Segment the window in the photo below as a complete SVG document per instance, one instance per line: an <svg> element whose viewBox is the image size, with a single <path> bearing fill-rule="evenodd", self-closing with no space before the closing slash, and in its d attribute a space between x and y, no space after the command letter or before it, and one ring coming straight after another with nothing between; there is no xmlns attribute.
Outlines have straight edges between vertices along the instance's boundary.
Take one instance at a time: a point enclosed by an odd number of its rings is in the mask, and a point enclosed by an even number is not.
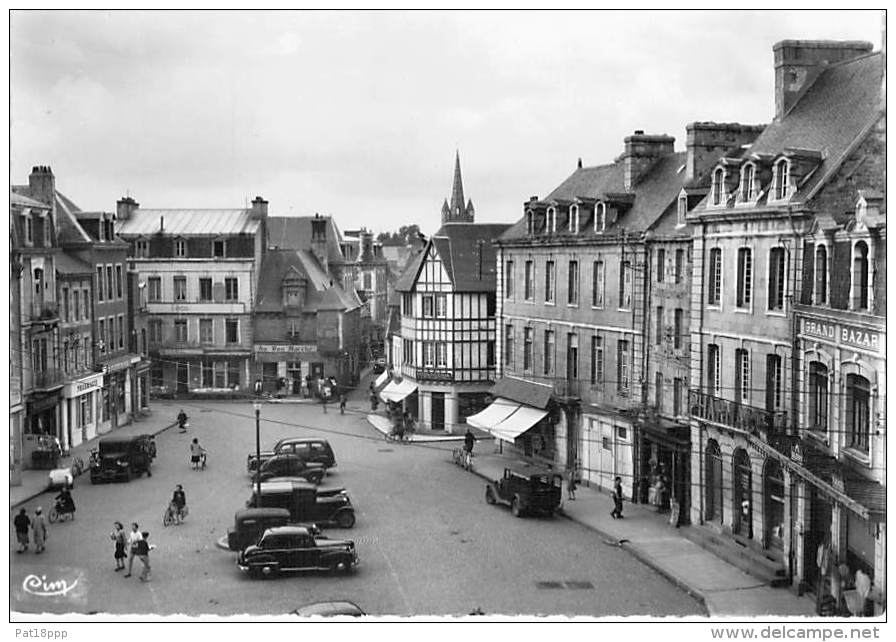
<svg viewBox="0 0 896 642"><path fill-rule="evenodd" d="M735 352L735 400L744 404L748 404L750 400L750 366L749 351L744 349L737 349Z"/></svg>
<svg viewBox="0 0 896 642"><path fill-rule="evenodd" d="M606 206L604 202L600 202L595 205L595 211L594 230L597 234L606 230Z"/></svg>
<svg viewBox="0 0 896 642"><path fill-rule="evenodd" d="M603 374L604 370L603 363L603 347L602 338L598 336L593 336L591 340L591 357L590 380L591 385L595 385L603 383Z"/></svg>
<svg viewBox="0 0 896 642"><path fill-rule="evenodd" d="M533 211L527 209L526 213L527 233L529 235L533 235L535 231L535 215Z"/></svg>
<svg viewBox="0 0 896 642"><path fill-rule="evenodd" d="M97 292L97 301L103 301L104 299L105 286L104 281L104 272L102 266L96 266L97 278L96 288Z"/></svg>
<svg viewBox="0 0 896 642"><path fill-rule="evenodd" d="M681 283L683 279L685 258L685 251L681 249L675 250L675 273L674 282L677 284Z"/></svg>
<svg viewBox="0 0 896 642"><path fill-rule="evenodd" d="M545 269L545 303L555 303L555 265L554 261L550 260L546 262Z"/></svg>
<svg viewBox="0 0 896 642"><path fill-rule="evenodd" d="M773 354L768 354L766 360L766 410L771 411L780 410L782 406L783 384L782 359L779 355Z"/></svg>
<svg viewBox="0 0 896 642"><path fill-rule="evenodd" d="M815 256L815 271L814 304L827 304L828 275L828 255L826 245L820 245L816 247Z"/></svg>
<svg viewBox="0 0 896 642"><path fill-rule="evenodd" d="M224 279L225 285L225 301L237 301L239 297L238 279L235 277L228 277Z"/></svg>
<svg viewBox="0 0 896 642"><path fill-rule="evenodd" d="M43 235L43 247L51 247L51 220L49 216L45 215L41 217L41 224Z"/></svg>
<svg viewBox="0 0 896 642"><path fill-rule="evenodd" d="M546 330L544 334L544 375L552 375L554 367L555 343L555 339L554 332L550 330Z"/></svg>
<svg viewBox="0 0 896 642"><path fill-rule="evenodd" d="M714 170L712 177L711 203L716 206L724 204L724 190L725 172L721 167Z"/></svg>
<svg viewBox="0 0 896 642"><path fill-rule="evenodd" d="M709 253L709 265L707 303L709 305L721 305L722 274L722 257L720 248L712 248Z"/></svg>
<svg viewBox="0 0 896 642"><path fill-rule="evenodd" d="M114 288L113 267L110 265L106 265L106 275L107 297L108 301L112 301L114 297Z"/></svg>
<svg viewBox="0 0 896 642"><path fill-rule="evenodd" d="M631 286L632 276L629 261L620 261L619 288L619 307L622 309L631 309Z"/></svg>
<svg viewBox="0 0 896 642"><path fill-rule="evenodd" d="M663 390L663 376L662 372L655 372L655 407L658 412L662 412Z"/></svg>
<svg viewBox="0 0 896 642"><path fill-rule="evenodd" d="M810 362L809 370L808 429L821 433L827 433L828 423L828 369L822 364L818 362Z"/></svg>
<svg viewBox="0 0 896 642"><path fill-rule="evenodd" d="M514 295L514 287L513 289L514 275L513 271L514 261L508 260L505 265L505 298L512 299Z"/></svg>
<svg viewBox="0 0 896 642"><path fill-rule="evenodd" d="M174 255L179 258L186 257L187 253L187 246L185 240L174 240Z"/></svg>
<svg viewBox="0 0 896 642"><path fill-rule="evenodd" d="M869 306L868 286L869 280L868 275L869 271L868 246L864 241L858 241L853 248L853 255L851 292L852 310L867 310Z"/></svg>
<svg viewBox="0 0 896 642"><path fill-rule="evenodd" d="M676 308L674 312L674 324L673 349L679 349L683 346L684 333L683 316L685 311L681 308Z"/></svg>
<svg viewBox="0 0 896 642"><path fill-rule="evenodd" d="M778 247L770 249L769 258L768 301L768 310L782 310L784 306L784 299L786 276L786 256L784 248Z"/></svg>
<svg viewBox="0 0 896 642"><path fill-rule="evenodd" d="M870 382L863 377L853 374L847 375L846 390L846 446L861 452L867 453L869 449L870 418Z"/></svg>
<svg viewBox="0 0 896 642"><path fill-rule="evenodd" d="M187 329L187 324L186 320L180 319L174 321L175 333L175 341L179 343L183 343L187 342L188 338Z"/></svg>
<svg viewBox="0 0 896 642"><path fill-rule="evenodd" d="M710 343L707 347L707 367L706 374L707 378L706 383L709 395L719 397L721 389L721 368L720 349L718 345Z"/></svg>
<svg viewBox="0 0 896 642"><path fill-rule="evenodd" d="M663 315L664 311L663 306L656 306L655 325L655 344L659 346L662 342L663 332Z"/></svg>
<svg viewBox="0 0 896 642"><path fill-rule="evenodd" d="M546 229L546 233L551 234L556 233L556 225L557 213L555 207L549 207L546 214L547 218Z"/></svg>
<svg viewBox="0 0 896 642"><path fill-rule="evenodd" d="M447 315L447 294L436 294L435 297L435 316L439 318L445 318Z"/></svg>
<svg viewBox="0 0 896 642"><path fill-rule="evenodd" d="M116 296L120 299L123 298L123 267L121 264L117 264L115 267Z"/></svg>
<svg viewBox="0 0 896 642"><path fill-rule="evenodd" d="M216 258L224 258L226 255L226 242L223 240L215 240L212 244L212 256Z"/></svg>
<svg viewBox="0 0 896 642"><path fill-rule="evenodd" d="M135 244L135 252L136 258L149 258L149 240L137 240Z"/></svg>
<svg viewBox="0 0 896 642"><path fill-rule="evenodd" d="M512 325L506 325L505 330L504 355L505 367L513 369L514 365L514 330Z"/></svg>
<svg viewBox="0 0 896 642"><path fill-rule="evenodd" d="M525 262L524 299L531 302L534 298L534 268L532 260Z"/></svg>
<svg viewBox="0 0 896 642"><path fill-rule="evenodd" d="M444 342L437 342L436 345L436 366L439 368L447 368L448 363L447 356L447 344Z"/></svg>
<svg viewBox="0 0 896 642"><path fill-rule="evenodd" d="M430 318L434 316L434 304L432 295L422 295L422 316L426 318Z"/></svg>
<svg viewBox="0 0 896 642"><path fill-rule="evenodd" d="M372 290L372 274L368 271L363 272L363 290Z"/></svg>
<svg viewBox="0 0 896 642"><path fill-rule="evenodd" d="M682 226L686 224L687 204L687 196L683 194L679 196L677 203L677 225Z"/></svg>
<svg viewBox="0 0 896 642"><path fill-rule="evenodd" d="M745 308L750 307L752 286L752 257L750 248L738 248L737 273L737 298L736 305L740 308Z"/></svg>
<svg viewBox="0 0 896 642"><path fill-rule="evenodd" d="M789 196L789 177L790 170L789 163L786 159L782 159L775 164L774 169L774 200L784 199Z"/></svg>
<svg viewBox="0 0 896 642"><path fill-rule="evenodd" d="M569 210L569 231L574 234L577 234L579 230L579 209L578 205L572 205Z"/></svg>
<svg viewBox="0 0 896 642"><path fill-rule="evenodd" d="M532 358L533 336L533 329L527 326L524 330L524 344L523 365L523 369L528 370L532 369Z"/></svg>
<svg viewBox="0 0 896 642"><path fill-rule="evenodd" d="M413 365L415 362L414 347L414 341L412 340L404 339L402 344L403 350L403 363L410 365Z"/></svg>
<svg viewBox="0 0 896 642"><path fill-rule="evenodd" d="M106 348L107 352L111 352L115 350L115 317L109 317L107 321L106 330Z"/></svg>
<svg viewBox="0 0 896 642"><path fill-rule="evenodd" d="M673 416L680 416L682 413L682 405L684 382L682 378L675 378L673 382Z"/></svg>
<svg viewBox="0 0 896 642"><path fill-rule="evenodd" d="M656 264L656 282L664 282L665 262L665 249L660 248L657 249Z"/></svg>
<svg viewBox="0 0 896 642"><path fill-rule="evenodd" d="M123 350L124 346L124 341L126 334L124 315L118 315L118 348Z"/></svg>
<svg viewBox="0 0 896 642"><path fill-rule="evenodd" d="M755 165L751 163L746 163L742 169L741 176L741 200L744 202L750 202L754 200Z"/></svg>
<svg viewBox="0 0 896 642"><path fill-rule="evenodd" d="M208 318L201 318L199 321L199 330L200 342L204 344L209 344L213 343L213 328L212 319Z"/></svg>
<svg viewBox="0 0 896 642"><path fill-rule="evenodd" d="M97 342L99 349L100 354L104 354L106 351L105 332L106 334L105 323L105 319L99 319L98 324L98 333Z"/></svg>
<svg viewBox="0 0 896 642"><path fill-rule="evenodd" d="M234 344L239 343L239 323L237 319L225 319L225 336L227 344Z"/></svg>
<svg viewBox="0 0 896 642"><path fill-rule="evenodd" d="M592 307L603 307L604 303L605 288L604 265L603 261L593 261L592 282Z"/></svg>
<svg viewBox="0 0 896 642"><path fill-rule="evenodd" d="M214 387L218 388L222 388L226 387L226 379L225 362L214 362L213 366L214 376Z"/></svg>
<svg viewBox="0 0 896 642"><path fill-rule="evenodd" d="M568 305L578 305L579 297L579 284L578 261L573 260L569 262L568 271Z"/></svg>
<svg viewBox="0 0 896 642"><path fill-rule="evenodd" d="M233 388L238 388L240 384L240 370L238 361L226 361L227 373L227 386Z"/></svg>
<svg viewBox="0 0 896 642"><path fill-rule="evenodd" d="M23 216L24 223L25 237L25 241L27 245L33 245L33 218L29 215Z"/></svg>
<svg viewBox="0 0 896 642"><path fill-rule="evenodd" d="M495 340L488 340L486 344L486 363L488 367L495 367Z"/></svg>
<svg viewBox="0 0 896 642"><path fill-rule="evenodd" d="M199 295L200 301L211 301L213 297L212 296L212 278L199 278Z"/></svg>
<svg viewBox="0 0 896 642"><path fill-rule="evenodd" d="M67 322L71 321L70 317L70 313L69 290L66 288L62 288L62 298L63 308L62 319Z"/></svg>
<svg viewBox="0 0 896 642"><path fill-rule="evenodd" d="M566 357L567 361L567 371L566 375L568 380L576 380L578 377L578 336L574 333L567 333L567 353Z"/></svg>
<svg viewBox="0 0 896 642"><path fill-rule="evenodd" d="M423 367L431 368L435 366L435 342L425 341L423 344Z"/></svg>
<svg viewBox="0 0 896 642"><path fill-rule="evenodd" d="M186 292L186 277L182 276L176 276L173 278L174 294L174 301L185 301L187 297Z"/></svg>
<svg viewBox="0 0 896 642"><path fill-rule="evenodd" d="M212 361L202 361L201 366L201 383L202 387L209 388L214 387L214 369Z"/></svg>
<svg viewBox="0 0 896 642"><path fill-rule="evenodd" d="M617 343L617 391L620 396L628 396L630 389L630 380L631 370L629 345L629 341L620 339Z"/></svg>
<svg viewBox="0 0 896 642"><path fill-rule="evenodd" d="M72 294L73 313L72 320L77 321L81 319L80 295L77 290L73 290L71 294ZM84 293L85 306L87 301L86 290Z"/></svg>
<svg viewBox="0 0 896 642"><path fill-rule="evenodd" d="M162 298L161 293L161 277L148 277L147 281L148 289L148 302L154 302L161 301Z"/></svg>
<svg viewBox="0 0 896 642"><path fill-rule="evenodd" d="M151 319L149 322L149 341L152 343L162 343L162 321L159 319Z"/></svg>

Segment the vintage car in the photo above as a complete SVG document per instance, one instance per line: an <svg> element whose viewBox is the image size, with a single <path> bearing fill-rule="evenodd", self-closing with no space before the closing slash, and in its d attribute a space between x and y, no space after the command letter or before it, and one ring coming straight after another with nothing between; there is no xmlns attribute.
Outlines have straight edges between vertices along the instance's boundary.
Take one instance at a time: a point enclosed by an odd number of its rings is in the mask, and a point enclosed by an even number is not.
<svg viewBox="0 0 896 642"><path fill-rule="evenodd" d="M238 556L237 563L240 569L255 577L270 577L285 571L305 571L310 570L340 572L350 572L359 562L353 541L322 538L316 537L305 527L295 526L281 526L266 530L256 543L245 548Z"/></svg>
<svg viewBox="0 0 896 642"><path fill-rule="evenodd" d="M486 501L490 504L503 503L509 505L514 516L521 517L527 514L540 513L552 516L556 510L560 507L561 499L562 476L555 473L536 473L515 471L505 467L503 478L487 483L485 495Z"/></svg>
<svg viewBox="0 0 896 642"><path fill-rule="evenodd" d="M276 455L289 453L297 455L310 462L322 464L325 469L335 467L336 463L333 451L327 440L318 438L299 438L295 437L282 439L275 444L271 451L261 451L261 464ZM250 475L258 468L258 461L255 453L250 453L247 458L247 470Z"/></svg>
<svg viewBox="0 0 896 642"><path fill-rule="evenodd" d="M284 526L290 524L290 512L284 508L251 508L237 511L234 517L234 526L228 530L227 540L228 548L234 551L241 551L248 546L256 543L261 535L269 528ZM316 537L323 537L322 532L315 523L293 524L292 525L305 527Z"/></svg>
<svg viewBox="0 0 896 642"><path fill-rule="evenodd" d="M355 523L355 512L346 490L342 488L320 489L312 484L298 481L262 482L260 500L256 488L246 503L247 508L263 507L286 508L290 513L290 522L311 522L321 525L333 525L343 528L351 528Z"/></svg>
<svg viewBox="0 0 896 642"><path fill-rule="evenodd" d="M121 480L130 481L134 476L138 476L144 473L151 477L151 452L150 439L145 435L128 437L120 436L105 437L98 442L97 456L93 458L90 473L91 483L95 484L100 482Z"/></svg>
<svg viewBox="0 0 896 642"><path fill-rule="evenodd" d="M252 482L256 483L259 476L263 482L276 477L299 477L314 484L320 484L327 471L322 464L308 461L299 455L292 453L282 453L264 461L259 471L252 475Z"/></svg>

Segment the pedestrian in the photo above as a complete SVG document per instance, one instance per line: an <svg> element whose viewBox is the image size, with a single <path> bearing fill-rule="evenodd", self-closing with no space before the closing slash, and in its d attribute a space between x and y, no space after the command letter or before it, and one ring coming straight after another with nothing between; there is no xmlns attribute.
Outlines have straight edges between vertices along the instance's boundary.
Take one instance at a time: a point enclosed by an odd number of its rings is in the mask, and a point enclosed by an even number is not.
<svg viewBox="0 0 896 642"><path fill-rule="evenodd" d="M34 517L32 521L32 530L35 547L35 552L38 554L42 553L45 549L45 543L47 535L47 527L46 522L42 513L42 507L38 506L35 510Z"/></svg>
<svg viewBox="0 0 896 642"><path fill-rule="evenodd" d="M111 532L110 537L114 543L115 573L125 568L125 561L126 554L125 549L127 541L127 536L124 530L123 523L116 521L114 524L114 530Z"/></svg>
<svg viewBox="0 0 896 642"><path fill-rule="evenodd" d="M137 544L137 554L143 566L139 579L143 582L148 582L150 579L151 568L149 558L149 552L155 548L155 546L148 543L149 534L148 530L141 533L141 538Z"/></svg>
<svg viewBox="0 0 896 642"><path fill-rule="evenodd" d="M570 467L567 474L567 494L568 500L575 500L575 492L577 487L576 472L575 467Z"/></svg>
<svg viewBox="0 0 896 642"><path fill-rule="evenodd" d="M177 417L177 421L181 432L186 432L187 426L187 422L188 418L186 414L182 408Z"/></svg>
<svg viewBox="0 0 896 642"><path fill-rule="evenodd" d="M207 451L199 444L198 438L193 438L190 448L191 456L191 465L194 470L198 470L200 467L202 455Z"/></svg>
<svg viewBox="0 0 896 642"><path fill-rule="evenodd" d="M340 403L339 404L340 410L340 414L344 415L345 414L346 402L346 397L344 393L341 393L339 399Z"/></svg>
<svg viewBox="0 0 896 642"><path fill-rule="evenodd" d="M623 491L621 483L621 477L615 476L614 487L612 496L614 504L614 508L610 515L615 519L621 519L625 516L622 515L623 507Z"/></svg>
<svg viewBox="0 0 896 642"><path fill-rule="evenodd" d="M127 572L123 577L130 577L132 573L133 562L134 558L137 554L138 548L137 543L142 540L142 534L139 530L139 525L133 522L131 526L132 530L128 535L127 541L129 550L128 567Z"/></svg>
<svg viewBox="0 0 896 642"><path fill-rule="evenodd" d="M262 392L262 380L259 378L255 380L254 387L254 392L256 396L260 396Z"/></svg>
<svg viewBox="0 0 896 642"><path fill-rule="evenodd" d="M475 437L470 428L468 427L464 436L464 441L465 443L464 448L467 453L472 454L475 442Z"/></svg>
<svg viewBox="0 0 896 642"><path fill-rule="evenodd" d="M186 498L182 485L177 484L174 491L171 502L174 508L174 516L176 524L180 524L185 516Z"/></svg>
<svg viewBox="0 0 896 642"><path fill-rule="evenodd" d="M14 519L14 526L16 531L16 535L19 546L17 553L21 553L27 551L29 543L29 529L31 525L31 521L25 508L21 508L19 513Z"/></svg>

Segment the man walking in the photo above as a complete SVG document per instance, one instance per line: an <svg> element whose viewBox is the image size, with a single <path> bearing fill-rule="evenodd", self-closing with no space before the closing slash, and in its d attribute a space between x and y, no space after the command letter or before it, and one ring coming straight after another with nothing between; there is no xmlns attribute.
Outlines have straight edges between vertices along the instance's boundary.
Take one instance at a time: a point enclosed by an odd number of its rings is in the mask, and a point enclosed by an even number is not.
<svg viewBox="0 0 896 642"><path fill-rule="evenodd" d="M32 529L35 546L35 552L38 554L42 553L45 549L45 544L47 533L47 527L46 522L42 513L42 507L38 506L35 510L34 518L32 521Z"/></svg>
<svg viewBox="0 0 896 642"><path fill-rule="evenodd" d="M343 393L344 394L340 394L340 405L339 403L340 410L340 414L344 415L345 413L346 404L347 402L345 394Z"/></svg>
<svg viewBox="0 0 896 642"><path fill-rule="evenodd" d="M133 560L138 554L138 544L143 538L142 534L139 530L139 527L137 523L132 523L132 530L128 536L129 557L128 562L128 570L124 577L130 577L132 573Z"/></svg>
<svg viewBox="0 0 896 642"><path fill-rule="evenodd" d="M137 550L136 554L139 558L143 566L143 568L139 577L140 581L145 582L149 581L151 570L149 559L149 552L156 547L148 543L149 532L141 532L141 538L137 543Z"/></svg>
<svg viewBox="0 0 896 642"><path fill-rule="evenodd" d="M14 519L14 526L16 531L16 535L19 546L17 553L21 553L27 551L29 543L29 530L31 523L25 508L21 508L19 513Z"/></svg>
<svg viewBox="0 0 896 642"><path fill-rule="evenodd" d="M622 519L623 517L622 513L623 509L623 491L621 483L621 477L615 477L613 496L614 508L610 515L615 519Z"/></svg>

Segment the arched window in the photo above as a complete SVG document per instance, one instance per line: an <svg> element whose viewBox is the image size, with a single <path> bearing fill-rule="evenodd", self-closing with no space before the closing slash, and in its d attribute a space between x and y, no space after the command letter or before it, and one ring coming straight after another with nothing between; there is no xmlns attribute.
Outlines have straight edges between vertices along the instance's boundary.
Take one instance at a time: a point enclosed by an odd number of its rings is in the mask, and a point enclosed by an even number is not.
<svg viewBox="0 0 896 642"><path fill-rule="evenodd" d="M687 196L683 194L679 196L677 206L677 225L683 225L686 223L687 203Z"/></svg>
<svg viewBox="0 0 896 642"><path fill-rule="evenodd" d="M790 163L786 159L782 159L775 164L774 173L774 195L775 200L787 198L790 194Z"/></svg>
<svg viewBox="0 0 896 642"><path fill-rule="evenodd" d="M712 188L712 194L711 201L713 205L720 205L724 203L724 190L725 172L723 168L720 167L713 171Z"/></svg>
<svg viewBox="0 0 896 642"><path fill-rule="evenodd" d="M527 234L530 235L534 234L535 228L535 216L533 210L526 210L526 216Z"/></svg>
<svg viewBox="0 0 896 642"><path fill-rule="evenodd" d="M818 245L816 249L815 258L815 276L814 299L815 304L827 304L828 274L828 253L825 245Z"/></svg>
<svg viewBox="0 0 896 642"><path fill-rule="evenodd" d="M867 453L869 448L870 418L870 382L864 377L849 373L846 384L846 446L862 452Z"/></svg>
<svg viewBox="0 0 896 642"><path fill-rule="evenodd" d="M744 202L749 202L754 200L755 165L752 163L748 163L742 168L741 179L741 200Z"/></svg>
<svg viewBox="0 0 896 642"><path fill-rule="evenodd" d="M579 209L578 205L572 205L569 210L569 231L574 234L577 234L579 230Z"/></svg>
<svg viewBox="0 0 896 642"><path fill-rule="evenodd" d="M547 210L547 223L546 232L550 234L556 233L556 209L553 207L549 207Z"/></svg>
<svg viewBox="0 0 896 642"><path fill-rule="evenodd" d="M595 205L595 214L594 231L599 233L604 231L606 228L606 206L604 202L600 202Z"/></svg>
<svg viewBox="0 0 896 642"><path fill-rule="evenodd" d="M869 281L868 274L869 269L868 250L868 245L863 241L858 241L853 248L852 285L852 309L857 310L864 310L868 309L868 285Z"/></svg>

